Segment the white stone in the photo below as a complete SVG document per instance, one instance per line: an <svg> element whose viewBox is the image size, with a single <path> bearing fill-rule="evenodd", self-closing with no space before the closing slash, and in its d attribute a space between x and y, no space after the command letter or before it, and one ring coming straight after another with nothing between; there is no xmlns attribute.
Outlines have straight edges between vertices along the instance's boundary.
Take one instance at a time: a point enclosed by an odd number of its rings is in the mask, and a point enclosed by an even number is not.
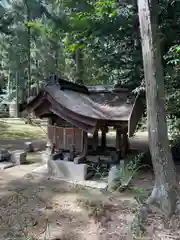
<svg viewBox="0 0 180 240"><path fill-rule="evenodd" d="M32 143L33 142L25 142L24 145L24 150L27 152L33 152L34 150Z"/></svg>
<svg viewBox="0 0 180 240"><path fill-rule="evenodd" d="M110 188L114 186L120 178L120 165L114 165L110 168L108 176L108 188Z"/></svg>
<svg viewBox="0 0 180 240"><path fill-rule="evenodd" d="M48 151L45 151L41 153L41 160L42 164L47 164L48 161L50 157L50 153L49 155Z"/></svg>
<svg viewBox="0 0 180 240"><path fill-rule="evenodd" d="M14 150L16 151L12 151L11 156L11 162L12 162L17 165L21 164L26 163L26 159L27 153L23 150Z"/></svg>

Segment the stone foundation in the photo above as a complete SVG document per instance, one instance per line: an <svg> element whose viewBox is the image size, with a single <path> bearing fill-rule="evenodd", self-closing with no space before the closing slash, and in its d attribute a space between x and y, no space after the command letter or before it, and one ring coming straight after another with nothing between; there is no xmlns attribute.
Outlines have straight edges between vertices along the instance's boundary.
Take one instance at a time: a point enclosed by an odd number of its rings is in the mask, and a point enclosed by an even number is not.
<svg viewBox="0 0 180 240"><path fill-rule="evenodd" d="M26 158L27 154L26 151L20 150L14 150L16 151L12 151L11 156L11 162L15 164L15 165L19 165L25 163L26 163Z"/></svg>
<svg viewBox="0 0 180 240"><path fill-rule="evenodd" d="M87 171L88 165L86 164L76 164L73 162L61 160L52 161L54 160L48 160L48 168L49 174L53 175L54 177L68 179L77 181L81 181L86 180L87 175Z"/></svg>

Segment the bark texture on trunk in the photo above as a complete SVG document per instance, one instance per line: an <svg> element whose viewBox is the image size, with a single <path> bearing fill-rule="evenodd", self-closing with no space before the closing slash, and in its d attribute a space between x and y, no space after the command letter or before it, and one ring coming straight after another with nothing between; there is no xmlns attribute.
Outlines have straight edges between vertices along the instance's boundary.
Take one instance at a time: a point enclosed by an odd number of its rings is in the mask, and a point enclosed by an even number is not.
<svg viewBox="0 0 180 240"><path fill-rule="evenodd" d="M31 30L30 26L27 26L27 52L28 68L28 79L27 83L28 93L28 97L32 96L31 95ZM30 7L28 1L29 0L24 0L24 3L26 7L26 21L29 23L31 19L31 12Z"/></svg>
<svg viewBox="0 0 180 240"><path fill-rule="evenodd" d="M76 83L81 84L83 84L83 71L84 73L83 68L83 54L81 49L80 48L76 50L75 60L76 66Z"/></svg>
<svg viewBox="0 0 180 240"><path fill-rule="evenodd" d="M157 6L156 0L138 0L138 8L142 47L144 71L146 86L146 95L148 119L149 142L155 176L155 185L152 193L149 199L149 202L158 204L159 206L167 216L171 216L176 209L178 197L178 183L176 177L176 172L169 145L167 129L165 106L164 83L164 74L161 60L160 45L160 41L158 29L156 12Z"/></svg>

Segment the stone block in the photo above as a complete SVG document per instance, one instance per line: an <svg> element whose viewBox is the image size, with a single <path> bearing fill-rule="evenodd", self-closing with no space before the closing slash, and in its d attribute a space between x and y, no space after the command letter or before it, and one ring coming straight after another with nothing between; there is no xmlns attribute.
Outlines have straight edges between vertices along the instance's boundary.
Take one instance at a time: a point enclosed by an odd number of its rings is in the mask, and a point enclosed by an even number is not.
<svg viewBox="0 0 180 240"><path fill-rule="evenodd" d="M41 160L42 164L47 164L48 161L50 157L50 155L47 151L43 151L41 154Z"/></svg>
<svg viewBox="0 0 180 240"><path fill-rule="evenodd" d="M86 157L82 156L78 156L76 157L75 157L73 161L74 161L75 164L81 164L86 162Z"/></svg>
<svg viewBox="0 0 180 240"><path fill-rule="evenodd" d="M46 141L44 140L36 140L38 141L33 141L32 144L34 151L41 151L46 149Z"/></svg>
<svg viewBox="0 0 180 240"><path fill-rule="evenodd" d="M34 150L32 142L25 142L24 145L24 150L27 152L34 152Z"/></svg>
<svg viewBox="0 0 180 240"><path fill-rule="evenodd" d="M19 165L21 164L26 163L26 159L27 153L23 150L14 150L16 151L12 151L11 156L11 163L12 161L15 165Z"/></svg>
<svg viewBox="0 0 180 240"><path fill-rule="evenodd" d="M0 150L0 162L9 161L11 156L10 152L8 150L4 149Z"/></svg>
<svg viewBox="0 0 180 240"><path fill-rule="evenodd" d="M108 190L112 190L116 187L117 183L120 179L120 165L115 165L111 166L111 167L109 171L108 178Z"/></svg>
<svg viewBox="0 0 180 240"><path fill-rule="evenodd" d="M88 165L86 164L76 164L73 162L61 160L52 161L54 160L49 160L48 163L48 172L55 177L63 179L63 178L66 179L77 181L81 181L86 180Z"/></svg>

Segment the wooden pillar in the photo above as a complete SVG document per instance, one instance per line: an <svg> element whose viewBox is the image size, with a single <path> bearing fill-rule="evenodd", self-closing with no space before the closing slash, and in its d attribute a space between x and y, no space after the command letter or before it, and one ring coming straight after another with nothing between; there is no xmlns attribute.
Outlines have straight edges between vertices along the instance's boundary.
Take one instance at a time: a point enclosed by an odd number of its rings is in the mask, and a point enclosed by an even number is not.
<svg viewBox="0 0 180 240"><path fill-rule="evenodd" d="M123 140L124 150L124 154L127 154L129 150L129 141L127 132L124 132L123 135Z"/></svg>
<svg viewBox="0 0 180 240"><path fill-rule="evenodd" d="M92 145L93 151L96 151L98 146L98 129L97 129L94 134L93 137L92 141Z"/></svg>
<svg viewBox="0 0 180 240"><path fill-rule="evenodd" d="M116 130L116 151L121 151L121 130L122 129L118 128Z"/></svg>
<svg viewBox="0 0 180 240"><path fill-rule="evenodd" d="M103 130L101 136L101 147L104 148L106 147L106 134Z"/></svg>
<svg viewBox="0 0 180 240"><path fill-rule="evenodd" d="M79 154L81 155L74 158L74 163L76 164L85 163L86 161L86 157L88 149L88 136L87 132L84 132L83 130L83 150L81 154Z"/></svg>
<svg viewBox="0 0 180 240"><path fill-rule="evenodd" d="M87 155L88 145L88 136L87 132L83 132L83 151L82 155L85 156Z"/></svg>
<svg viewBox="0 0 180 240"><path fill-rule="evenodd" d="M126 127L124 128L117 128L116 131L116 151L119 156L121 156L121 158L124 158L129 149L129 145L128 138L127 129Z"/></svg>
<svg viewBox="0 0 180 240"><path fill-rule="evenodd" d="M56 149L57 145L57 124L55 122L54 126L54 130L53 143Z"/></svg>
<svg viewBox="0 0 180 240"><path fill-rule="evenodd" d="M101 129L101 133L102 131L101 138L101 146L102 148L106 148L106 134L108 131L108 127L104 127L102 128Z"/></svg>
<svg viewBox="0 0 180 240"><path fill-rule="evenodd" d="M121 146L122 142L121 135L121 128L117 128L116 131L116 154L118 158L121 158Z"/></svg>

